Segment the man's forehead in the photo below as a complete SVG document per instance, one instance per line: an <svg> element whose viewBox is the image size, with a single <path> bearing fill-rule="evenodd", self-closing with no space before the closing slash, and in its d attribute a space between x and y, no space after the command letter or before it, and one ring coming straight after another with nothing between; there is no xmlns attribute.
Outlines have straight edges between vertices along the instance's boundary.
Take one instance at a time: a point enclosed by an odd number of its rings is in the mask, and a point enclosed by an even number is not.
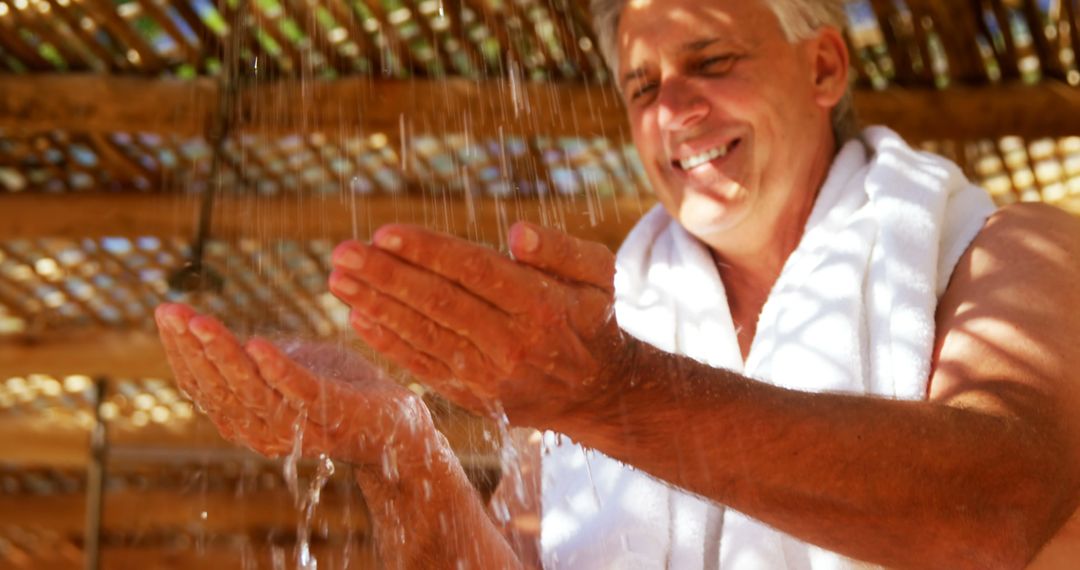
<svg viewBox="0 0 1080 570"><path fill-rule="evenodd" d="M619 33L620 48L624 49L642 41L654 46L666 45L682 51L694 51L700 48L701 42L718 39L730 43L740 43L762 34L769 34L767 28L773 27L775 18L770 8L758 1L707 0L630 0L620 18Z"/></svg>

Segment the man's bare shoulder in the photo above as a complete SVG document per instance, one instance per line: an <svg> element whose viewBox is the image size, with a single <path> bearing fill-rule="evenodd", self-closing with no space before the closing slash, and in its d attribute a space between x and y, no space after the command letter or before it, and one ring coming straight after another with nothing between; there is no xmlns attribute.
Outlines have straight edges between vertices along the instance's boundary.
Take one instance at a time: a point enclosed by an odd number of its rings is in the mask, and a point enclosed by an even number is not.
<svg viewBox="0 0 1080 570"><path fill-rule="evenodd" d="M973 242L968 252L976 258L971 261L994 265L998 262L1009 261L1026 265L1024 258L1036 269L1057 265L1060 270L1070 272L1074 275L1080 266L1080 218L1058 208L1044 204L1028 203L1003 207L993 214Z"/></svg>
<svg viewBox="0 0 1080 570"><path fill-rule="evenodd" d="M995 384L1002 390L1047 395L1060 402L1060 390L1073 391L1080 383L1080 352L1074 340L1080 337L1080 256L1080 220L1057 208L1039 204L1025 204L1002 208L990 218L960 260L938 308L934 374L931 379L931 398L949 401L969 391L986 389Z"/></svg>

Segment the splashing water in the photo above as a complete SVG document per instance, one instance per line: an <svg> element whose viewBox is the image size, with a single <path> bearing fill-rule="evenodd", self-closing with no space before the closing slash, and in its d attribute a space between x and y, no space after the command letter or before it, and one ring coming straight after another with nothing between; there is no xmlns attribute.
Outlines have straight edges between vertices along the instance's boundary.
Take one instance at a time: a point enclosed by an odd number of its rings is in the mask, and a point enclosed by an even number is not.
<svg viewBox="0 0 1080 570"><path fill-rule="evenodd" d="M301 492L298 470L298 464L302 455L304 431L303 426L306 421L306 412L301 411L293 427L294 437L292 450L283 462L283 475L289 490L302 517L297 527L296 568L300 570L317 570L319 564L310 551L311 529L315 511L320 501L321 492L335 471L334 463L326 454L320 454L316 464L316 471L305 491Z"/></svg>
<svg viewBox="0 0 1080 570"><path fill-rule="evenodd" d="M315 510L319 503L322 489L333 474L335 469L332 460L324 454L318 457L316 473L309 485L306 495L302 498L300 508L303 514L303 519L298 525L297 533L298 537L297 568L301 570L317 570L317 561L310 553L310 531Z"/></svg>

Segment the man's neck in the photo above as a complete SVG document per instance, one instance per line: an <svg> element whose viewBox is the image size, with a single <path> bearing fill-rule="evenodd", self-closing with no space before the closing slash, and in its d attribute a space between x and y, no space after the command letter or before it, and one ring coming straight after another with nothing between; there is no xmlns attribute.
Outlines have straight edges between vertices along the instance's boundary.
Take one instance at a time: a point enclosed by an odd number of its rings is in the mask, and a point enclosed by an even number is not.
<svg viewBox="0 0 1080 570"><path fill-rule="evenodd" d="M790 182L805 190L790 194L805 199L786 202L781 206L783 210L773 220L760 223L758 228L740 228L723 237L718 236L716 241L706 240L716 262L729 295L745 295L752 299L760 298L762 304L779 276L788 258L800 243L808 220L838 152L838 148L833 144L822 144L803 168L795 167L803 173Z"/></svg>
<svg viewBox="0 0 1080 570"><path fill-rule="evenodd" d="M728 242L708 243L724 284L732 315L741 329L740 340L745 358L754 333L758 315L789 257L800 243L808 220L829 172L837 149L831 145L824 145L804 172L805 176L797 183L808 189L805 193L794 193L807 198L799 203L785 203L786 208L771 225L771 231L732 231Z"/></svg>

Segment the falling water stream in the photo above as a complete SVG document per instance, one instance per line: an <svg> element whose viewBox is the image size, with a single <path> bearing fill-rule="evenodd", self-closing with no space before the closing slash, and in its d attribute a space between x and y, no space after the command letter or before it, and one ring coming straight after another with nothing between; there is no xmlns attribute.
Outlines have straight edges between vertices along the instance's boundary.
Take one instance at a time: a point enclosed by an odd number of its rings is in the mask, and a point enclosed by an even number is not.
<svg viewBox="0 0 1080 570"><path fill-rule="evenodd" d="M296 562L296 570L317 570L318 562L311 553L310 545L311 531L315 511L319 504L322 491L335 472L334 462L326 454L320 454L316 462L316 470L306 488L302 487L299 475L298 464L302 457L304 432L302 427L306 421L306 413L300 413L294 425L294 441L292 450L284 459L282 465L283 477L301 515L297 525Z"/></svg>
<svg viewBox="0 0 1080 570"><path fill-rule="evenodd" d="M456 116L425 124L404 113L382 131L365 132L362 125L345 124L315 133L305 114L295 110L309 108L314 85L323 79L315 70L323 58L326 30L311 22L300 22L308 44L296 46L302 56L291 71L282 68L280 55L260 52L245 35L273 23L261 19L266 7L252 0L225 0L234 7L225 13L229 30L220 78L223 84L254 96L221 104L224 112L247 123L229 133L229 166L202 187L250 197L245 211L223 213L244 218L237 227L250 239L242 251L210 251L229 281L210 297L256 297L270 288L285 299L266 314L248 315L243 307L240 322L225 322L242 335L267 326L280 335L303 329L307 299L286 298L301 287L285 246L311 250L299 240L323 239L331 244L342 237L329 229L334 224L318 220L302 230L304 237L285 236L260 215L274 206L273 198L284 198L299 211L322 207L327 216L346 214L356 239L368 237L378 223L397 221L419 223L435 230L452 231L507 251L510 224L526 217L563 230L574 230L568 216L572 210L594 226L605 218L598 175L611 149L598 147L582 134L545 138L529 131L543 132L535 117L559 97L532 89L537 78L557 79L566 69L536 76L538 61L527 53L544 51L522 24L487 20L490 14L470 11L467 20L463 8L438 1L434 11L438 18L481 22L485 34L505 25L512 33L497 55L463 78L492 79L489 98ZM280 468L298 515L293 556L286 564L279 546L274 548L274 568L319 569L312 543L317 510L336 467L325 454L316 458L309 478L303 462L305 417L302 413L293 427L293 446ZM447 70L435 72L426 64L404 62L394 35L401 31L383 22L371 32L378 50L364 73L373 81L388 78L404 82L445 80ZM502 485L510 485L511 496L525 502L529 483L522 474L522 457L504 411L492 410ZM331 319L303 333L345 346L347 326ZM293 101L266 97L259 91L291 74L300 85ZM315 167L338 175L336 191L325 184L305 181L304 153L314 154ZM553 18L566 17L551 0L511 0L513 11L539 7ZM379 466L386 479L398 479L400 458L388 447ZM411 7L413 20L424 17L420 1L368 0L399 11ZM355 529L346 503L345 531L344 567L348 566L354 535L370 531ZM334 482L334 501L360 500L351 480ZM392 219L371 210L369 199L394 198ZM496 501L491 507L497 521L512 525L509 505ZM490 130L477 132L473 120L483 114L503 120ZM636 177L624 155L623 170L622 182L633 184ZM342 567L341 556L323 562L323 566ZM526 210L522 200L536 199L537 209ZM425 497L440 492L424 481ZM219 314L226 303L201 308ZM504 3L481 0L486 10ZM336 101L341 106L360 105L360 101ZM449 164L440 175L437 158ZM568 109L569 113L589 113L589 109ZM565 49L577 49L575 36ZM437 156L423 149L433 143ZM367 27L373 19L355 21ZM398 208L398 197L409 207ZM351 165L339 170L341 160ZM582 167L583 160L597 163Z"/></svg>

